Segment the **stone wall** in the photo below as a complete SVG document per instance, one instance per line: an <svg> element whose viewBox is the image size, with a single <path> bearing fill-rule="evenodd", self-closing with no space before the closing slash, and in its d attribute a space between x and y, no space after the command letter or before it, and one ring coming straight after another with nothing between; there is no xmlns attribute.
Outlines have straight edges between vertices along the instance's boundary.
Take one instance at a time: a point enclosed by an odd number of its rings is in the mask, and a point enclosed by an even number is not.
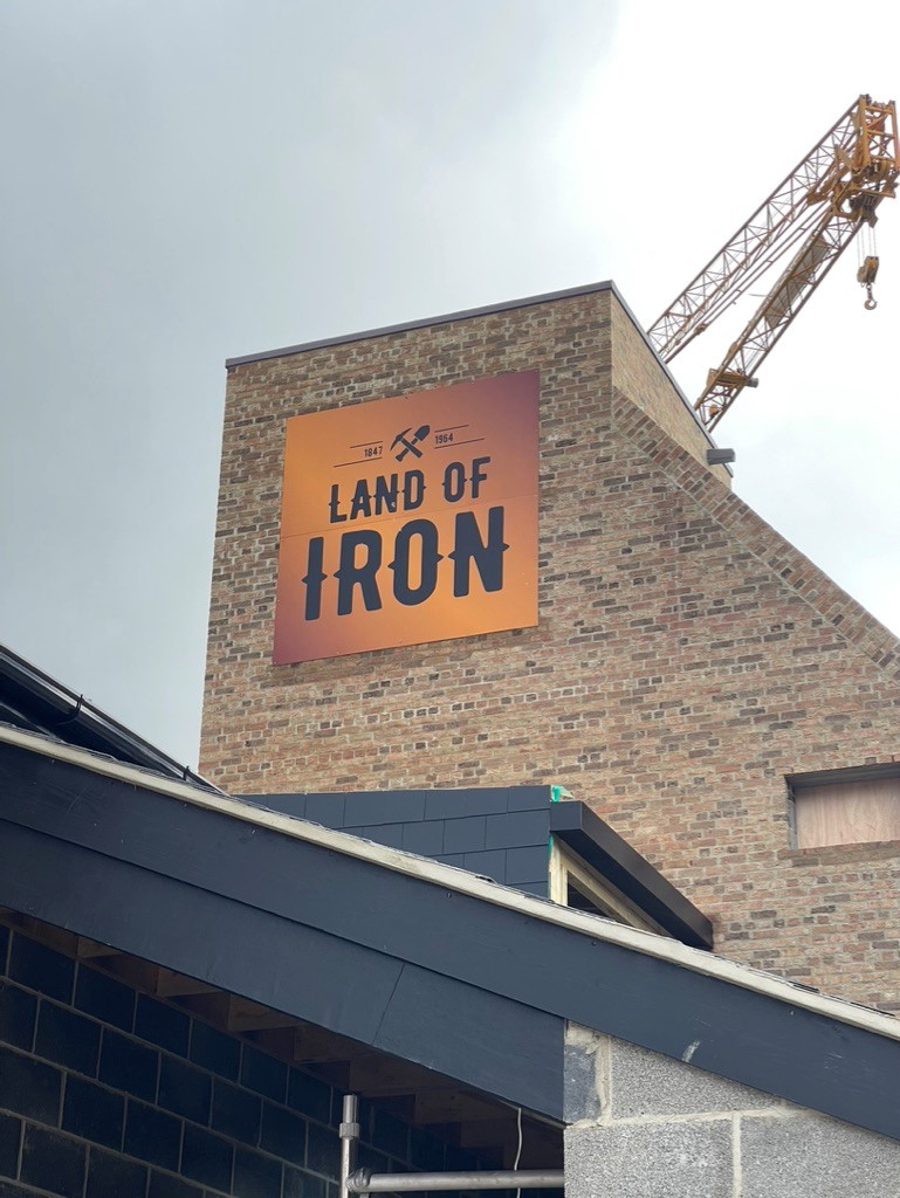
<svg viewBox="0 0 900 1198"><path fill-rule="evenodd" d="M236 794L561 784L591 806L713 920L718 952L860 1001L900 1008L900 841L801 851L792 846L787 774L891 762L900 754L897 732L899 650L895 638L752 512L728 489L726 472L705 466L705 438L610 289L601 290L237 365L229 371L210 628L201 769ZM271 660L285 419L289 416L503 373L537 369L541 386L539 625L532 628L278 667Z"/></svg>
<svg viewBox="0 0 900 1198"><path fill-rule="evenodd" d="M791 1105L769 1095L729 1082L691 1066L571 1024L567 1035L565 1176L567 1198L756 1198L895 1198L900 1194L900 1143Z"/></svg>

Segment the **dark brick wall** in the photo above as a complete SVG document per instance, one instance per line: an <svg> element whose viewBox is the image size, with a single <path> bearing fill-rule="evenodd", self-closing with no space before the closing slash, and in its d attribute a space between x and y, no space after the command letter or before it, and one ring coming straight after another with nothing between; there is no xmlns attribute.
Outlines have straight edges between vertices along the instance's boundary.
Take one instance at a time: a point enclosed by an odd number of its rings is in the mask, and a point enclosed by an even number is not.
<svg viewBox="0 0 900 1198"><path fill-rule="evenodd" d="M67 1198L301 1198L337 1198L340 1094L319 1080L261 1052L249 1042L228 1035L81 962L0 925L0 1198L58 1194ZM362 1164L378 1171L480 1167L481 1161L418 1128L411 1128L371 1103L361 1102Z"/></svg>
<svg viewBox="0 0 900 1198"><path fill-rule="evenodd" d="M352 792L347 794L319 793L240 796L260 805L389 846L462 868L540 897L548 897L548 880L551 786L500 788L473 788L461 790Z"/></svg>

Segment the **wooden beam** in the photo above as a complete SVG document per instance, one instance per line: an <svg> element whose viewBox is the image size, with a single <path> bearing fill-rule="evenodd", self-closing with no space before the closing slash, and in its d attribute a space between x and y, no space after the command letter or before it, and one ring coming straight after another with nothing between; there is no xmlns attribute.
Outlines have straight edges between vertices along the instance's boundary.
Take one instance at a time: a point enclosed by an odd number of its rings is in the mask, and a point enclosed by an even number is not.
<svg viewBox="0 0 900 1198"><path fill-rule="evenodd" d="M350 1084L350 1063L349 1059L345 1061L335 1061L318 1063L312 1062L295 1062L309 1068L314 1075L335 1089L343 1093L349 1093L351 1089Z"/></svg>
<svg viewBox="0 0 900 1198"><path fill-rule="evenodd" d="M231 995L221 991L211 993L180 995L176 1000L179 1006L199 1016L204 1020L222 1029L227 1027L228 1018Z"/></svg>
<svg viewBox="0 0 900 1198"><path fill-rule="evenodd" d="M266 1029L292 1027L296 1025L297 1019L291 1016L244 998L232 997L229 1005L227 1030L236 1034Z"/></svg>
<svg viewBox="0 0 900 1198"><path fill-rule="evenodd" d="M509 1139L516 1136L516 1127L515 1114L508 1118L497 1118L493 1120L486 1120L464 1125L461 1129L460 1140L461 1146L465 1148L476 1148L501 1146Z"/></svg>
<svg viewBox="0 0 900 1198"><path fill-rule="evenodd" d="M296 1064L311 1064L333 1062L348 1062L360 1049L352 1041L323 1029L307 1023L298 1023L293 1034L292 1057Z"/></svg>
<svg viewBox="0 0 900 1198"><path fill-rule="evenodd" d="M447 1090L419 1090L415 1096L413 1121L417 1124L437 1124L490 1121L496 1121L503 1118L504 1107L466 1092Z"/></svg>
<svg viewBox="0 0 900 1198"><path fill-rule="evenodd" d="M160 967L157 982L157 994L162 997L174 997L193 994L217 993L216 987L187 976L162 967Z"/></svg>
<svg viewBox="0 0 900 1198"><path fill-rule="evenodd" d="M248 1033L248 1040L269 1054L289 1063L293 1061L293 1049L295 1030L291 1027L264 1029Z"/></svg>
<svg viewBox="0 0 900 1198"><path fill-rule="evenodd" d="M27 915L22 915L17 922L19 927L23 933L60 952L71 957L76 956L78 938L75 934Z"/></svg>
<svg viewBox="0 0 900 1198"><path fill-rule="evenodd" d="M124 980L137 989L153 994L155 993L159 967L152 963L137 957L119 953L119 954L98 958L97 963L100 968Z"/></svg>
<svg viewBox="0 0 900 1198"><path fill-rule="evenodd" d="M81 959L88 959L118 955L119 951L111 946L99 943L86 937L77 936L76 955Z"/></svg>
<svg viewBox="0 0 900 1198"><path fill-rule="evenodd" d="M351 1059L349 1081L350 1089L370 1097L383 1097L415 1094L424 1089L451 1090L458 1089L458 1083L441 1079L422 1067L409 1064L399 1059L372 1052L361 1052Z"/></svg>

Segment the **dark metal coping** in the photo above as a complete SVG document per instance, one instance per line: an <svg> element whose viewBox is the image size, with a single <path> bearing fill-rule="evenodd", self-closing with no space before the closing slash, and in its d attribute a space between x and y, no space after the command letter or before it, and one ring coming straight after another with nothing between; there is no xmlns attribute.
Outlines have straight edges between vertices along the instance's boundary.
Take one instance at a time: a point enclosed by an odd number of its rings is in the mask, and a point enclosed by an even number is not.
<svg viewBox="0 0 900 1198"><path fill-rule="evenodd" d="M218 792L217 788L94 706L86 700L8 649L0 647L0 720L26 730L49 735L65 743L110 756L122 762L135 765Z"/></svg>
<svg viewBox="0 0 900 1198"><path fill-rule="evenodd" d="M225 359L226 368L308 352L316 349L356 342L516 309L608 290L613 292L628 311L611 280L597 283L571 288L519 299L396 324L345 335L321 339L292 346Z"/></svg>
<svg viewBox="0 0 900 1198"><path fill-rule="evenodd" d="M550 815L550 831L587 863L605 880L610 882L640 911L650 916L676 939L695 947L711 949L713 945L713 931L711 921L699 910L638 852L582 802L565 801L552 804Z"/></svg>
<svg viewBox="0 0 900 1198"><path fill-rule="evenodd" d="M716 443L650 339L646 331L611 280L536 295L519 299L396 324L339 336L320 339L291 346L229 358L225 362L226 369L248 364L299 354L326 347L342 345L536 305L605 291L611 292L648 348L664 371L671 385L711 447L718 448ZM722 468L733 476L733 470L725 463Z"/></svg>
<svg viewBox="0 0 900 1198"><path fill-rule="evenodd" d="M501 870L485 869L484 858L504 855L494 844L514 849L546 842L551 833L640 911L675 938L694 947L712 949L712 923L651 864L580 800L553 801L554 786L532 786L271 794L247 794L239 797L255 804L439 860L452 860L480 875L488 872L494 881L535 893L532 887L522 887ZM436 824L452 825L461 820L484 825L484 818L495 825L503 824L502 836L488 846L482 826L482 840L459 851L423 847L422 824L432 830ZM548 856L542 862L543 880L548 880ZM523 829L517 839L517 823Z"/></svg>
<svg viewBox="0 0 900 1198"><path fill-rule="evenodd" d="M832 769L787 775L786 780L792 790L800 790L806 787L873 781L900 776L900 762L894 762L854 767Z"/></svg>
<svg viewBox="0 0 900 1198"><path fill-rule="evenodd" d="M135 802L135 785L11 745L0 745L0 792L4 797L0 842L0 905L65 928L425 1066L556 1120L562 1119L563 1035L566 1019L678 1060L690 1046L693 1066L900 1140L900 1041L756 989L747 988L608 940L598 918L596 937L454 888L446 879L428 880L153 791L143 789Z"/></svg>

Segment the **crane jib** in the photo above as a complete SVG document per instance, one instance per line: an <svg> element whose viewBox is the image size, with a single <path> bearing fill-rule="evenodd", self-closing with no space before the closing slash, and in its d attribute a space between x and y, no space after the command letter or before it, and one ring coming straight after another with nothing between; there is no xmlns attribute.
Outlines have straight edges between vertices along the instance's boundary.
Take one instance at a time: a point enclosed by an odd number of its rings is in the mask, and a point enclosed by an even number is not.
<svg viewBox="0 0 900 1198"><path fill-rule="evenodd" d="M706 388L694 405L705 428L712 429L746 386L756 386L756 370L842 253L862 228L874 226L877 208L884 198L894 198L900 166L895 103L878 103L865 94L859 97L649 328L648 336L664 362L669 362L777 263L787 263L718 367L709 372ZM875 307L872 286L878 267L877 255L867 254L858 274L859 283L867 289L866 309Z"/></svg>

